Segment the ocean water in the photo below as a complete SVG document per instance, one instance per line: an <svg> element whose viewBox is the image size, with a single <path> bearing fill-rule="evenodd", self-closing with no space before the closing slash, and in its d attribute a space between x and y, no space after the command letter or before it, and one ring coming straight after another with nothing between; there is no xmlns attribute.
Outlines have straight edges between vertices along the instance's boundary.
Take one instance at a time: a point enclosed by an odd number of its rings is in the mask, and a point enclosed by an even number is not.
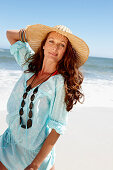
<svg viewBox="0 0 113 170"><path fill-rule="evenodd" d="M113 59L111 58L89 57L87 61L80 69L84 76L84 80L82 86L82 92L83 92L85 96L85 100L83 104L76 104L80 107L89 106L89 107L96 106L109 107L113 107ZM0 49L0 110L7 112L6 110L7 110L6 106L8 98L17 80L18 80L22 73L22 71L20 67L16 62L14 56L11 55L9 49Z"/></svg>

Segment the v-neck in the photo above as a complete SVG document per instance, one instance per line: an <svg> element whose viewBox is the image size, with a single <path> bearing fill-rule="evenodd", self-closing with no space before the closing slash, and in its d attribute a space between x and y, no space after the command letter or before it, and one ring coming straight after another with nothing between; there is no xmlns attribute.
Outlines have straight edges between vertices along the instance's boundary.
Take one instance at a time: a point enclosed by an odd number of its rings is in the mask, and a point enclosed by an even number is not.
<svg viewBox="0 0 113 170"><path fill-rule="evenodd" d="M46 83L47 82L55 76L59 76L61 74L56 74L50 77L45 81L37 85L30 90L34 90L34 89L42 84ZM25 77L25 88L29 87L27 85L27 81L33 76L34 76L35 73L31 73L31 75L26 79Z"/></svg>

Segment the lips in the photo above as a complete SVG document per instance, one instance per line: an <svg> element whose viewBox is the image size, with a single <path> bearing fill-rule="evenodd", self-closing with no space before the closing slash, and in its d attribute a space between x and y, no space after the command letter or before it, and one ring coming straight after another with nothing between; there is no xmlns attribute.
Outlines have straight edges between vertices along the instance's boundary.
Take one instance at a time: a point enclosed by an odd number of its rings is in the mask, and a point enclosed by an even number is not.
<svg viewBox="0 0 113 170"><path fill-rule="evenodd" d="M56 53L52 53L49 52L51 55L56 56L58 55Z"/></svg>

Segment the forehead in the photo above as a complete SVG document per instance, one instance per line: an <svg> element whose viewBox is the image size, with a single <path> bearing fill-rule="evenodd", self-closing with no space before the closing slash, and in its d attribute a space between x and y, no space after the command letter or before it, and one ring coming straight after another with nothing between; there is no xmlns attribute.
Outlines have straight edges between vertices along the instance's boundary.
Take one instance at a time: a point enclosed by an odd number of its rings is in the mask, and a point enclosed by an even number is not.
<svg viewBox="0 0 113 170"><path fill-rule="evenodd" d="M67 42L68 41L67 37L66 37L63 35L59 33L55 32L50 32L48 36L48 38L58 39L59 40Z"/></svg>

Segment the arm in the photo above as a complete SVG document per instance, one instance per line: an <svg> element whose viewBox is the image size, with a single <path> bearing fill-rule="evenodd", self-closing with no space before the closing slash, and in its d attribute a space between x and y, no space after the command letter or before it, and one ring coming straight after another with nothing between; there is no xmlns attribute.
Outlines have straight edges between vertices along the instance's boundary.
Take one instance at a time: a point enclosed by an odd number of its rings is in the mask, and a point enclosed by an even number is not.
<svg viewBox="0 0 113 170"><path fill-rule="evenodd" d="M54 145L58 139L60 135L61 134L57 133L53 128L52 130L46 139L41 149L33 161L25 170L26 170L33 167L39 168L43 161L52 149Z"/></svg>
<svg viewBox="0 0 113 170"><path fill-rule="evenodd" d="M39 167L43 161L52 149L54 145L58 139L60 135L61 134L58 134L53 128L50 134L49 134L44 143L41 149L38 154L33 161L33 163L37 164Z"/></svg>
<svg viewBox="0 0 113 170"><path fill-rule="evenodd" d="M11 45L13 44L20 39L19 36L19 31L21 30L7 30L6 33L7 38Z"/></svg>

